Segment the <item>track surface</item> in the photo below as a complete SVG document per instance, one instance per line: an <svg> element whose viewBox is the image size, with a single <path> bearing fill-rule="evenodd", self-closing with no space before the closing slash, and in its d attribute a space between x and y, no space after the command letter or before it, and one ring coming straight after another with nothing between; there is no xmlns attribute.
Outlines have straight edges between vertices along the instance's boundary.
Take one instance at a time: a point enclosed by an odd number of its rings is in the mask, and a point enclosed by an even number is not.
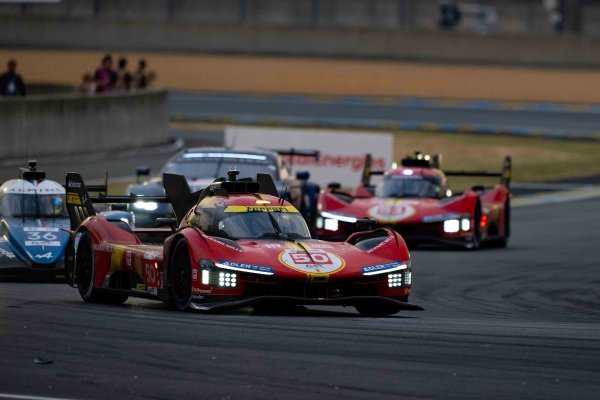
<svg viewBox="0 0 600 400"><path fill-rule="evenodd" d="M169 106L171 114L189 120L202 120L218 118L237 120L270 120L300 122L311 124L342 126L374 126L378 124L408 122L418 124L435 124L439 126L482 126L493 130L497 129L554 131L558 130L583 134L597 132L600 125L600 112L566 112L558 110L549 110L545 111L463 108L408 105L401 101L395 103L377 103L364 98L350 98L334 101L298 96L253 96L183 92L174 92L169 95Z"/></svg>
<svg viewBox="0 0 600 400"><path fill-rule="evenodd" d="M383 319L361 318L352 309L320 308L282 316L257 316L246 310L214 315L177 312L160 303L130 299L123 307L83 304L76 291L62 284L0 283L0 392L78 398L146 398L159 399L190 398L265 399L351 398L372 399L424 398L549 399L597 399L600 392L600 294L596 251L599 241L600 205L597 200L514 209L513 237L508 249L476 251L413 251L414 291L411 301L427 308L423 313L403 313ZM54 360L52 364L38 365L32 361L37 357Z"/></svg>

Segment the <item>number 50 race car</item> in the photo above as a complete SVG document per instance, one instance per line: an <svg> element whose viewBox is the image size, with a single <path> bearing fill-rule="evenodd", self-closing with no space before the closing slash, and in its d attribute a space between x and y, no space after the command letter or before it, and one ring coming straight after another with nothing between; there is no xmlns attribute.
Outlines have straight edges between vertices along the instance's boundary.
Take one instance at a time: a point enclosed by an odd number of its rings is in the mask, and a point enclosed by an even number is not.
<svg viewBox="0 0 600 400"><path fill-rule="evenodd" d="M166 197L145 198L146 201L170 202L177 219L161 219L158 223L171 224L171 228L164 229L164 245L145 245L141 240L145 233L162 228L145 228L133 230L124 222L95 214L92 202L116 203L138 201L139 197L106 197L90 198L80 174L67 174L67 206L73 231L73 237L66 263L67 281L78 290L85 302L123 303L130 295L160 300L173 304L180 310L192 309L206 311L249 306L282 308L298 305L330 305L353 306L362 314L372 316L394 314L401 310L421 310L421 307L407 303L411 287L411 262L407 248L401 236L389 228L355 233L346 242L332 243L311 239L307 225L299 212L291 204L279 197L274 183L269 174L257 174L257 179L236 179L237 171L229 171L228 180L221 177L201 191L191 193L184 176L165 173L162 179Z"/></svg>

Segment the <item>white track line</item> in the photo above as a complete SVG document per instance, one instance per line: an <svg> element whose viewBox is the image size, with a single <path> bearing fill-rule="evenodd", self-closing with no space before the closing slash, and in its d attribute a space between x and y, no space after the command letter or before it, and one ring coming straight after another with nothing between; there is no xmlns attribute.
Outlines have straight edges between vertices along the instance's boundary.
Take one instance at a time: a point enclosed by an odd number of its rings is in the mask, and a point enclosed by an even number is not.
<svg viewBox="0 0 600 400"><path fill-rule="evenodd" d="M55 397L39 396L22 395L18 394L0 393L0 399L9 399L30 400L73 400L71 399Z"/></svg>
<svg viewBox="0 0 600 400"><path fill-rule="evenodd" d="M515 207L519 207L567 202L574 201L585 200L600 197L600 186L585 186L574 190L562 191L551 193L538 194L519 197L515 197L512 201L512 205Z"/></svg>

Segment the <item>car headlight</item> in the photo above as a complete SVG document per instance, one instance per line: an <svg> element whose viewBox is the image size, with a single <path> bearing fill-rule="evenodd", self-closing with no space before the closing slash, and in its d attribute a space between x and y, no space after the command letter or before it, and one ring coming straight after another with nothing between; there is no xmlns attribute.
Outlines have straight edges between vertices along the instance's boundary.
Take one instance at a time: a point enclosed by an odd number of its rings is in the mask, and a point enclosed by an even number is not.
<svg viewBox="0 0 600 400"><path fill-rule="evenodd" d="M336 232L339 228L339 222L351 223L352 224L356 223L357 218L351 215L347 215L329 212L324 211L320 213L320 216L316 220L316 225L317 229L323 229Z"/></svg>
<svg viewBox="0 0 600 400"><path fill-rule="evenodd" d="M443 226L444 232L449 233L455 233L459 231L460 227L460 221L457 219L451 219L449 220L445 220L443 224Z"/></svg>
<svg viewBox="0 0 600 400"><path fill-rule="evenodd" d="M273 269L269 267L258 266L242 263L222 261L215 263L207 259L201 259L199 265L201 283L205 285L221 287L236 287L238 280L238 272L243 272L252 274L269 275L274 275Z"/></svg>
<svg viewBox="0 0 600 400"><path fill-rule="evenodd" d="M460 231L466 232L470 231L471 227L471 221L468 213L460 218L456 218L445 220L443 224L443 228L445 233L456 233Z"/></svg>
<svg viewBox="0 0 600 400"><path fill-rule="evenodd" d="M155 211L158 207L158 203L156 202L146 201L138 200L140 201L136 201L133 205L133 207L140 210L149 211Z"/></svg>

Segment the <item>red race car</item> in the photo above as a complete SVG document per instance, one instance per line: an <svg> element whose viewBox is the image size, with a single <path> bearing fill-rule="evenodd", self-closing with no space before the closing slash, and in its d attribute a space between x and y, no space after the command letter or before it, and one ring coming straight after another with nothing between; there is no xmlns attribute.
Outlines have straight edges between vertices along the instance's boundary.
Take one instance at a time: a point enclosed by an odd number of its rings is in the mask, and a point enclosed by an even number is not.
<svg viewBox="0 0 600 400"><path fill-rule="evenodd" d="M476 248L485 243L502 247L506 246L510 233L510 195L509 188L511 169L511 157L505 158L502 172L470 171L443 171L439 169L439 156L430 157L417 152L414 157L408 157L402 160L401 166L387 171L371 171L370 166L370 155L367 155L362 181L352 194L339 190L339 184L331 184L321 193L318 204L319 215L316 221L314 232L321 238L333 240L343 240L356 230L355 223L358 218L372 218L380 225L392 228L401 234L409 245L440 245ZM460 194L452 194L447 187L447 176L501 177L501 182L488 189L478 184ZM384 175L377 185L371 184L371 175Z"/></svg>
<svg viewBox="0 0 600 400"><path fill-rule="evenodd" d="M330 305L353 306L362 314L372 316L394 314L401 310L422 310L419 306L407 303L411 287L411 260L402 236L390 229L378 229L355 233L343 243L332 243L311 239L308 228L301 214L289 203L281 198L270 175L258 174L256 179L236 179L237 171L230 171L228 179L220 178L202 190L192 194L183 176L164 173L163 180L166 196L148 198L144 200L171 203L177 219L162 218L158 222L171 227L133 229L124 221L96 215L92 203L125 203L139 200L140 196L108 197L104 194L91 199L80 174L67 174L67 205L72 227L72 241L66 259L66 273L68 282L77 289L85 302L122 303L130 296L151 298L173 304L181 310L191 309L207 311L249 306L279 309L299 305ZM160 244L144 244L145 234L164 234Z"/></svg>

